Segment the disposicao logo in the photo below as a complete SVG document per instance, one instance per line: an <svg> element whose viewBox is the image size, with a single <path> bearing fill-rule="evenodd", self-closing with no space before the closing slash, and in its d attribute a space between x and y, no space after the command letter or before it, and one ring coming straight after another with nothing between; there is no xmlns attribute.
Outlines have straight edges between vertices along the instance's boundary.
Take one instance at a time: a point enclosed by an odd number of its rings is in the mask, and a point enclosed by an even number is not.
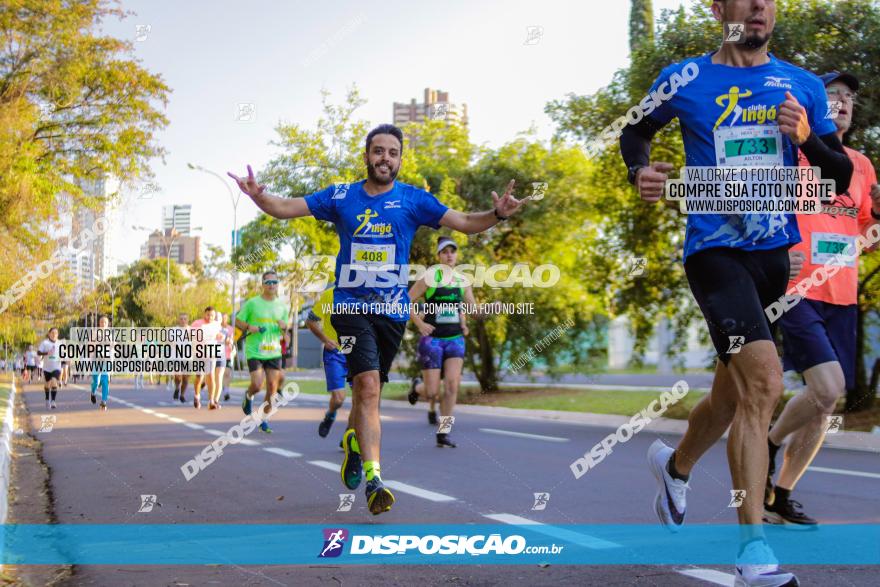
<svg viewBox="0 0 880 587"><path fill-rule="evenodd" d="M322 558L339 557L342 553L344 549L344 545L349 535L347 530L339 528L335 528L327 529L323 529L324 539L323 548L317 557Z"/></svg>

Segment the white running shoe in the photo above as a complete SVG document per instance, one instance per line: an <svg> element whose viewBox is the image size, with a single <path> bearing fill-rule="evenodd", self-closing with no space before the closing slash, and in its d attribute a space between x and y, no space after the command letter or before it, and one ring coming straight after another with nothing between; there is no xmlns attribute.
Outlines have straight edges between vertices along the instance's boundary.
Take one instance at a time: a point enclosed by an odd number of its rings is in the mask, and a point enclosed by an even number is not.
<svg viewBox="0 0 880 587"><path fill-rule="evenodd" d="M51 404L50 405L51 409L56 409L57 407L55 400L51 400Z"/></svg>
<svg viewBox="0 0 880 587"><path fill-rule="evenodd" d="M753 540L747 544L741 555L737 557L734 587L796 587L800 584L793 573L783 571L779 569L778 562L768 544L763 540Z"/></svg>
<svg viewBox="0 0 880 587"><path fill-rule="evenodd" d="M667 465L674 450L658 439L650 447L648 453L648 463L658 483L658 490L655 500L655 511L661 523L672 532L676 532L683 525L686 509L686 491L690 488L686 482L672 478L667 471Z"/></svg>

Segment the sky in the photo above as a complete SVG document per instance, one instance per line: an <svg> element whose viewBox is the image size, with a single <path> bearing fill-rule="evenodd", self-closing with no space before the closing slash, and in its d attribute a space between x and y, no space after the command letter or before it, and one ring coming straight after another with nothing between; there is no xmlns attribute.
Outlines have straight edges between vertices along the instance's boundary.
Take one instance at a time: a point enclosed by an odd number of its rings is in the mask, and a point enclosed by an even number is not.
<svg viewBox="0 0 880 587"><path fill-rule="evenodd" d="M627 66L629 0L543 0L539 2L511 2L507 0L446 0L442 2L408 2L393 0L381 3L343 2L192 0L123 1L122 7L135 14L103 24L104 33L134 41L134 55L147 70L160 75L173 90L165 114L171 123L156 138L168 152L165 159L150 162L155 176L152 189L125 194L127 203L115 213L111 247L118 264L135 261L147 234L132 231L132 225L160 228L162 205L192 204L192 227L201 227L202 242L229 249L233 220L232 197L216 177L188 169L189 162L225 176L227 170L241 175L249 163L258 171L279 151L271 145L275 125L283 121L313 128L321 112L321 90L331 91L331 101L340 102L349 86L356 85L367 102L356 114L373 125L391 121L393 102L421 101L426 86L449 92L451 102L466 102L472 142L498 147L534 125L540 138L552 137L553 124L543 111L546 104L569 93L588 94L608 84L615 69ZM259 209L243 194L236 213L239 227L256 217ZM684 0L654 0L655 14L689 3ZM250 121L238 120L241 104L254 105Z"/></svg>

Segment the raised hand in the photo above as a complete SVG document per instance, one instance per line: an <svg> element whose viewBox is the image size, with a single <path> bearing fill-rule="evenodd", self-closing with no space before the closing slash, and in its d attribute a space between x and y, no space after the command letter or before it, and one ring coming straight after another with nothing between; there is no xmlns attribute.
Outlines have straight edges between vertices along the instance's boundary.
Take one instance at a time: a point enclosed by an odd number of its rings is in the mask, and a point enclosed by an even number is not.
<svg viewBox="0 0 880 587"><path fill-rule="evenodd" d="M492 192L493 201L495 209L498 215L504 217L508 217L517 212L529 198L525 198L521 200L517 200L513 195L513 191L515 186L515 180L511 180L508 184L503 196L499 197L496 192Z"/></svg>
<svg viewBox="0 0 880 587"><path fill-rule="evenodd" d="M230 172L227 172L229 176L235 180L242 192L243 192L253 199L259 196L265 192L266 186L258 183L255 178L253 171L250 165L247 165L248 174L246 178L241 178Z"/></svg>

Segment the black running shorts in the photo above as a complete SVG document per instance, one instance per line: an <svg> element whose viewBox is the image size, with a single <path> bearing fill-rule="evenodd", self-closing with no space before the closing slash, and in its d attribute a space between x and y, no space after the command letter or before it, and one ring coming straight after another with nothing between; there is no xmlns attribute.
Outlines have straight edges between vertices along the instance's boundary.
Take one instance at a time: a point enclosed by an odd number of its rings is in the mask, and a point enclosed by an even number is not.
<svg viewBox="0 0 880 587"><path fill-rule="evenodd" d="M773 340L774 327L763 310L785 293L789 279L790 265L787 246L769 250L747 251L730 248L711 248L700 251L689 256L684 265L691 291L704 316L718 357L727 365L730 359L730 351L756 340Z"/></svg>
<svg viewBox="0 0 880 587"><path fill-rule="evenodd" d="M382 315L366 314L332 314L330 323L336 331L339 341L340 352L345 355L348 368L347 380L350 384L356 375L369 371L379 371L381 383L387 382L391 365L399 349L406 326L406 322L399 322Z"/></svg>
<svg viewBox="0 0 880 587"><path fill-rule="evenodd" d="M247 360L249 372L253 372L258 370L262 370L266 371L271 370L276 370L281 371L281 357L275 357L277 358L267 359L251 358Z"/></svg>

